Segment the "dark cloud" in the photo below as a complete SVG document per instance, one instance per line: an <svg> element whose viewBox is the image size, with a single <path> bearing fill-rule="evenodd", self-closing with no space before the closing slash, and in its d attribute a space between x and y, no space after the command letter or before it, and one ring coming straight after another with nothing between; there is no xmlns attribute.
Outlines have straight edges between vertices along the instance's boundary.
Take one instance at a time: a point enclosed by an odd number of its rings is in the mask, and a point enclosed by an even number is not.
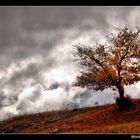
<svg viewBox="0 0 140 140"><path fill-rule="evenodd" d="M2 107L10 106L11 105L15 103L15 101L16 103L18 99L17 96L8 96L10 95L6 96L6 94L2 99L1 104L2 102Z"/></svg>
<svg viewBox="0 0 140 140"><path fill-rule="evenodd" d="M86 101L86 99L91 97L92 96L92 92L91 94L88 89L86 90L80 94L75 95L74 99L78 98L85 99Z"/></svg>
<svg viewBox="0 0 140 140"><path fill-rule="evenodd" d="M30 30L34 31L35 30L45 30L43 29L52 30L56 30L66 28L76 27L80 26L80 24L87 20L93 20L93 24L94 28L107 28L109 25L108 20L107 22L106 17L111 15L112 13L117 11L117 14L118 18L127 18L128 14L129 16L129 11L130 11L134 8L132 7L102 7L97 6L93 7L40 7L34 8L36 7L29 8L25 7L22 9L24 14L22 15L23 17L23 19L27 19L22 22L22 26L27 29ZM88 28L85 25L86 29Z"/></svg>
<svg viewBox="0 0 140 140"><path fill-rule="evenodd" d="M4 92L1 92L0 95L0 109L1 109L3 105L2 102L3 101L5 97Z"/></svg>
<svg viewBox="0 0 140 140"><path fill-rule="evenodd" d="M57 83L52 83L54 84L50 85L49 90L58 89L56 88L60 87L60 84L56 82Z"/></svg>
<svg viewBox="0 0 140 140"><path fill-rule="evenodd" d="M106 17L117 11L118 18L123 17L123 20L127 18L130 11L134 8L126 7L114 7L116 8L110 7L1 7L0 10L0 38L0 50L1 48L0 54L5 57L4 62L0 61L1 67L4 65L6 66L12 62L15 62L21 59L34 55L38 54L47 56L55 47L56 45L61 44L66 37L64 30L70 30L74 27L78 29L78 33L70 38L73 39L79 37L84 32L88 30L94 29L102 32L108 29L110 25L111 21L108 21ZM46 40L44 39L42 44L38 46L37 40L39 40L39 36L35 38L35 34L40 32L45 32L45 36Z"/></svg>
<svg viewBox="0 0 140 140"><path fill-rule="evenodd" d="M30 63L32 64L29 64L27 68L23 69L21 69L21 70L14 73L13 74L8 81L8 85L9 84L12 85L10 84L14 85L21 80L24 80L30 78L36 77L41 70L41 65L34 63Z"/></svg>

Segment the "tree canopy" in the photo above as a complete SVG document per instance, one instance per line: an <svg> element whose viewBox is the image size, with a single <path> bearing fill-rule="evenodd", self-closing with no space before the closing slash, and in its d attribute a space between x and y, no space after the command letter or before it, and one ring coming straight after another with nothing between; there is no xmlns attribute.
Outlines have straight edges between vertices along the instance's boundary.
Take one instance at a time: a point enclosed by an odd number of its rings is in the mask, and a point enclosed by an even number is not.
<svg viewBox="0 0 140 140"><path fill-rule="evenodd" d="M117 34L112 34L112 36L108 39L107 40L106 44L98 44L94 47L81 45L82 44L74 45L76 49L74 52L74 57L76 62L77 62L82 66L82 70L78 76L74 85L77 86L84 87L88 87L89 89L98 90L103 90L106 88L111 88L114 90L118 90L120 97L124 97L124 86L134 84L134 83L139 81L140 79L140 40L139 36L140 30L138 29L134 29L126 27L125 27L121 29L119 27Z"/></svg>

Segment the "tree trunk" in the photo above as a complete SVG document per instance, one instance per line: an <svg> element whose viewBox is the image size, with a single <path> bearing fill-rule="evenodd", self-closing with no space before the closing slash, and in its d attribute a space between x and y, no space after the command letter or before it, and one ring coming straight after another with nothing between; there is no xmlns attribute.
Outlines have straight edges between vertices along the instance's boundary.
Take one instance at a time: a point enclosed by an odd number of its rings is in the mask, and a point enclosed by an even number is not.
<svg viewBox="0 0 140 140"><path fill-rule="evenodd" d="M117 87L119 92L119 96L121 99L124 98L124 86L123 88L122 84L119 84Z"/></svg>

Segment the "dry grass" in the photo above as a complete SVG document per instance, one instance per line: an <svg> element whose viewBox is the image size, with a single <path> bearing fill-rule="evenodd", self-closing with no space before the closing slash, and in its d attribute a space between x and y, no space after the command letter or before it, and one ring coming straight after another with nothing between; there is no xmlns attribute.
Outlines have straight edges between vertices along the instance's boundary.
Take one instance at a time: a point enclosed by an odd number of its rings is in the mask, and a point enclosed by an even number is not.
<svg viewBox="0 0 140 140"><path fill-rule="evenodd" d="M136 106L126 111L117 111L114 104L110 105L107 105L99 107L94 107L84 108L73 111L67 111L69 110L50 112L37 114L27 115L17 117L4 121L0 123L0 132L3 133L69 133L67 134L72 133L72 134L79 133L77 134L86 133L140 133L140 100L134 100Z"/></svg>

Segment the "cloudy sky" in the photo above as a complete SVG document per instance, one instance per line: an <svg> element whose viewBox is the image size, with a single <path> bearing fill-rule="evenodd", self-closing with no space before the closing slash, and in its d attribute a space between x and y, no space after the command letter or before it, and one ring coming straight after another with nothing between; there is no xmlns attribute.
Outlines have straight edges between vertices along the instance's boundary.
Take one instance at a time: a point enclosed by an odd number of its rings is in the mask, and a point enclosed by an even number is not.
<svg viewBox="0 0 140 140"><path fill-rule="evenodd" d="M77 87L71 87L80 68L77 64L73 62L73 57L72 53L73 49L73 45L80 43L87 45L93 45L97 42L104 42L104 36L111 32L117 27L121 27L125 25L140 26L140 7L102 7L104 6L98 7L93 6L89 7L49 7L45 6L39 7L4 7L0 7L0 115L0 120L6 119L13 116L29 113L33 113L54 110L59 110L67 108L71 109L76 106L77 107L93 106L97 100L100 104L113 103L115 94L109 89L102 92L91 92L86 89L82 89ZM133 93L132 98L140 98L140 92L139 83L125 88L126 94L130 94Z"/></svg>

